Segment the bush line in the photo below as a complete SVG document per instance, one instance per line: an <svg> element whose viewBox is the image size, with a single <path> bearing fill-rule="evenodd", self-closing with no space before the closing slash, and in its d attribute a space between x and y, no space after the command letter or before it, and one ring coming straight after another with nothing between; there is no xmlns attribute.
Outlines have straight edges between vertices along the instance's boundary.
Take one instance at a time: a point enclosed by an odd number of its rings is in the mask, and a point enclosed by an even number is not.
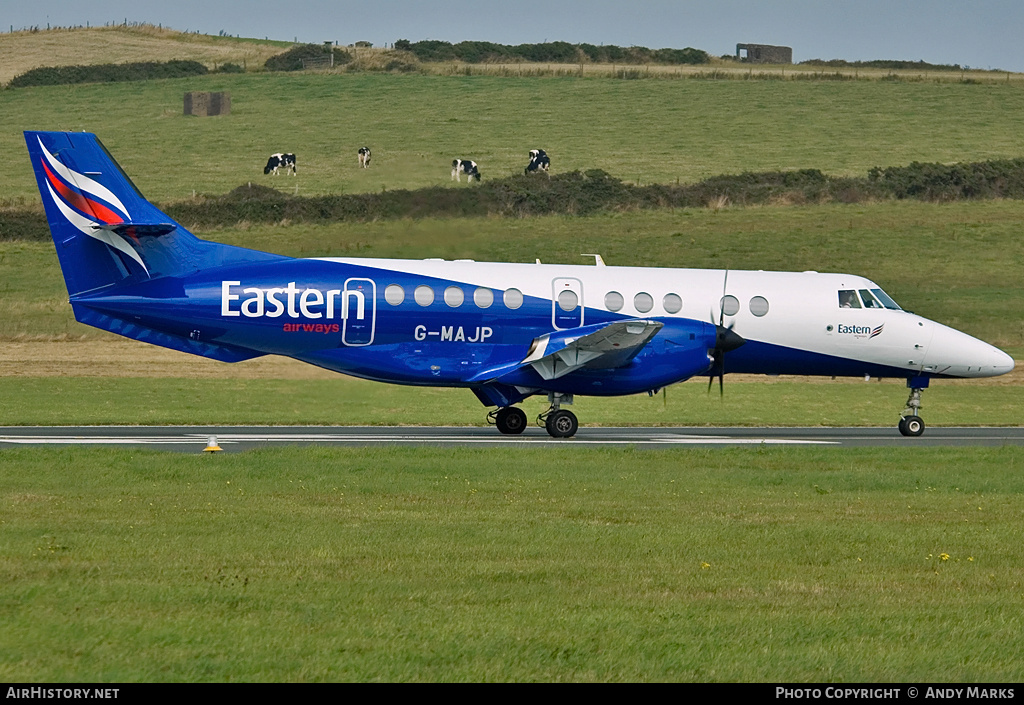
<svg viewBox="0 0 1024 705"><path fill-rule="evenodd" d="M866 177L830 177L815 169L722 175L689 185L654 184L641 186L629 184L599 169L552 175L518 175L463 188L444 186L372 193L307 197L290 195L262 185L243 185L226 194L167 204L161 207L172 219L198 230L236 227L241 222L270 224L285 221L297 223L365 222L384 219L492 216L523 217L554 214L589 215L603 212L661 208L718 208L728 205L847 203L891 199L910 199L940 202L971 199L1024 198L1024 158L949 165L916 162L904 167L872 168ZM39 210L0 208L0 240L45 240L50 236L45 217Z"/></svg>
<svg viewBox="0 0 1024 705"><path fill-rule="evenodd" d="M8 83L8 88L19 88L33 86L65 85L85 83L103 83L175 78L204 75L210 72L204 64L190 60L173 60L164 62L132 62L120 64L77 65L67 66L43 67L30 70L17 76Z"/></svg>
<svg viewBox="0 0 1024 705"><path fill-rule="evenodd" d="M614 45L573 44L562 41L514 45L506 45L481 41L465 41L454 44L446 41L430 40L411 42L405 39L394 42L394 49L411 52L421 61L434 62L457 61L476 63L520 61L550 63L579 63L583 62L641 64L654 63L674 65L697 65L710 63L710 57L705 51L689 47L682 49L665 48L654 50L640 46L621 47Z"/></svg>

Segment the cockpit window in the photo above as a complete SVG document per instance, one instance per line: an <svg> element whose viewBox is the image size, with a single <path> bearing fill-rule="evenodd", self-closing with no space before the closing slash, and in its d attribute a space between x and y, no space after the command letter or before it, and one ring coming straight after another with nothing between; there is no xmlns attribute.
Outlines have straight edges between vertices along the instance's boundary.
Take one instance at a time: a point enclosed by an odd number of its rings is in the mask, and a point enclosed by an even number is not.
<svg viewBox="0 0 1024 705"><path fill-rule="evenodd" d="M882 290L877 288L870 290L881 303L883 304L885 308L892 310L902 310L898 304Z"/></svg>
<svg viewBox="0 0 1024 705"><path fill-rule="evenodd" d="M860 294L863 300L865 308L881 309L885 307L883 305L878 299L873 296L871 292L866 289L860 290Z"/></svg>
<svg viewBox="0 0 1024 705"><path fill-rule="evenodd" d="M839 300L839 304L840 308L861 308L861 304L858 298L855 290L841 290L838 292Z"/></svg>

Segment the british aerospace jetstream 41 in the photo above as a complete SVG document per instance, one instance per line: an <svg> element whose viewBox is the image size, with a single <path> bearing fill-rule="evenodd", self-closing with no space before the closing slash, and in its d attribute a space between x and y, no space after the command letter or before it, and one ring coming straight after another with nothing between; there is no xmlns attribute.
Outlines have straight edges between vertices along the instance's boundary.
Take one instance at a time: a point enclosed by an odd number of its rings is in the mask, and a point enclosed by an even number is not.
<svg viewBox="0 0 1024 705"><path fill-rule="evenodd" d="M465 261L328 258L298 259L203 241L146 201L94 134L32 131L24 133L76 320L137 340L230 363L275 353L352 376L396 384L469 388L490 411L488 418L505 434L522 433L528 417L516 404L533 395L546 395L551 406L539 419L553 438L574 436L579 421L566 407L576 395L614 396L650 392L699 375L722 381L725 372L906 378L910 395L898 426L903 435L920 436L925 426L918 413L922 392L933 378L989 377L1009 372L1015 364L1007 354L962 332L902 310L878 285L860 276L841 274L621 267L606 266L596 254L594 265L483 263Z"/></svg>

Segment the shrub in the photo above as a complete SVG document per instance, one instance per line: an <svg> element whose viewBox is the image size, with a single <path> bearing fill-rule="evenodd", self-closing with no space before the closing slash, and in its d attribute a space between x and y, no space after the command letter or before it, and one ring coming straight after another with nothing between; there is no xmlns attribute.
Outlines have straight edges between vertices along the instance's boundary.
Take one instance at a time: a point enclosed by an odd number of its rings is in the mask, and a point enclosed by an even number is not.
<svg viewBox="0 0 1024 705"><path fill-rule="evenodd" d="M345 50L339 47L328 49L325 45L305 44L299 44L282 53L269 58L264 65L268 71L296 71L304 69L304 60L320 60L329 57L332 52L334 56L334 65L342 65L351 61L351 55Z"/></svg>
<svg viewBox="0 0 1024 705"><path fill-rule="evenodd" d="M957 64L948 65L942 64L933 64L921 61L880 60L862 61L849 61L838 59L828 60L813 59L800 62L801 65L850 68L876 68L905 70L954 71L961 71L962 67Z"/></svg>
<svg viewBox="0 0 1024 705"><path fill-rule="evenodd" d="M120 64L81 65L37 68L15 77L8 85L12 88L34 86L133 81L167 78L177 78L209 74L207 67L197 61L173 60L165 62L136 62Z"/></svg>
<svg viewBox="0 0 1024 705"><path fill-rule="evenodd" d="M395 49L411 51L422 61L440 62L457 60L472 63L513 60L550 63L577 63L583 61L602 63L628 63L705 64L710 62L710 57L706 52L692 48L651 50L645 47L634 47L624 48L612 45L572 44L560 41L509 46L487 42L465 41L454 45L446 41L430 40L412 43L407 40L400 40L395 43Z"/></svg>
<svg viewBox="0 0 1024 705"><path fill-rule="evenodd" d="M449 42L437 40L427 40L416 42L409 45L408 50L413 52L420 61L430 61L434 62L445 61L451 61L458 58L453 45Z"/></svg>
<svg viewBox="0 0 1024 705"><path fill-rule="evenodd" d="M934 201L944 201L962 199L1006 197L1011 198L1024 198L1024 159L1014 159L949 165L916 162L904 167L872 168L868 174L868 180L896 198L912 198Z"/></svg>

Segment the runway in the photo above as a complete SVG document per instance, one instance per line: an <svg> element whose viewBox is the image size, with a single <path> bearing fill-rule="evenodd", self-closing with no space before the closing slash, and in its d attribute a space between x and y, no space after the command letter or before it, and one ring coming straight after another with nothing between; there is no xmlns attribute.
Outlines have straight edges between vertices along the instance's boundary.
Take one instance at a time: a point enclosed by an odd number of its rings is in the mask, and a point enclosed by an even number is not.
<svg viewBox="0 0 1024 705"><path fill-rule="evenodd" d="M63 446L72 445L145 446L180 452L204 452L212 437L223 452L237 452L255 448L290 444L297 445L372 446L391 445L493 447L630 446L648 448L731 446L914 447L1024 445L1024 428L964 427L928 428L922 437L905 438L894 428L800 428L582 427L572 439L551 439L543 429L530 427L520 436L503 436L496 429L487 427L295 427L89 426L85 427L0 427L0 448L27 445Z"/></svg>

